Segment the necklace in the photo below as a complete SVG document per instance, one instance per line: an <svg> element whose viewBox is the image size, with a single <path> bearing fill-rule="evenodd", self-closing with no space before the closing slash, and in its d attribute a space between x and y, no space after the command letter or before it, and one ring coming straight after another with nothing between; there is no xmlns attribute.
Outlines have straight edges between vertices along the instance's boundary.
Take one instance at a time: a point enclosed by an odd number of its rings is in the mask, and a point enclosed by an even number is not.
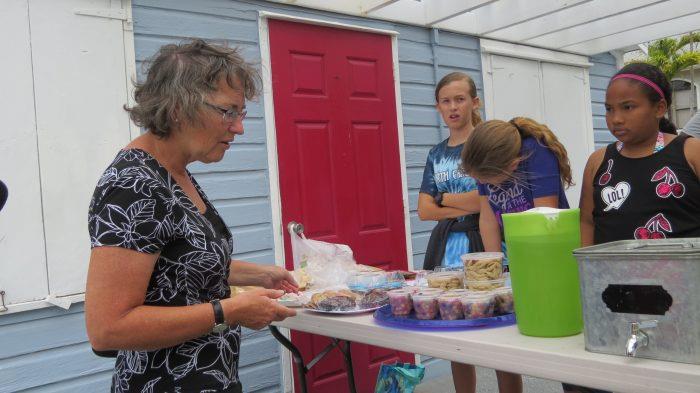
<svg viewBox="0 0 700 393"><path fill-rule="evenodd" d="M656 141L652 154L658 153L660 151L665 147L664 135L660 130L657 135ZM617 151L619 152L621 151L623 147L623 143L619 142L616 146Z"/></svg>

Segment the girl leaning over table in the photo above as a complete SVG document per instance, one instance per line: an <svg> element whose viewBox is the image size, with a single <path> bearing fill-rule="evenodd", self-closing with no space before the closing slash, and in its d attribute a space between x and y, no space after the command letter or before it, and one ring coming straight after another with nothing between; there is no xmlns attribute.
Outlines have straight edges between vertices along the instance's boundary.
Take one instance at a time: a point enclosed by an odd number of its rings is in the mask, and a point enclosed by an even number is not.
<svg viewBox="0 0 700 393"><path fill-rule="evenodd" d="M462 153L462 163L464 171L477 179L481 205L479 226L485 250L496 252L502 250L502 214L524 211L536 207L568 208L568 202L564 193L564 186L572 185L572 175L566 150L547 126L525 117L517 117L509 121L491 120L477 126L469 138ZM499 371L499 391L504 392L522 392L522 380L520 375Z"/></svg>

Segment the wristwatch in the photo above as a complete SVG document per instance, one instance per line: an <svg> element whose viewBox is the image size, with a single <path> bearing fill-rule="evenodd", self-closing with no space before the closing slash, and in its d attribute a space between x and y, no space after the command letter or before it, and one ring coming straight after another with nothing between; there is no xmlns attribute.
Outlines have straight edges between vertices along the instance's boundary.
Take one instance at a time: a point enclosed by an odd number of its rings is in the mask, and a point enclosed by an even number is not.
<svg viewBox="0 0 700 393"><path fill-rule="evenodd" d="M442 205L443 197L444 193L442 192L438 192L434 199L436 203L439 207L445 207Z"/></svg>
<svg viewBox="0 0 700 393"><path fill-rule="evenodd" d="M213 307L215 319L215 323L213 327L212 332L217 333L221 333L227 330L229 327L225 320L223 309L219 300L215 299L210 301Z"/></svg>

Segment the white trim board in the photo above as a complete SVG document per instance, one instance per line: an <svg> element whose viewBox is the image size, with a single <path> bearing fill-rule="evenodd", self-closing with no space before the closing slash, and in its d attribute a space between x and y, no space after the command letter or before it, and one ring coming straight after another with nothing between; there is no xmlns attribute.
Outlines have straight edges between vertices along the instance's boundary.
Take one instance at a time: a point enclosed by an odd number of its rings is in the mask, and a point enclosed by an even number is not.
<svg viewBox="0 0 700 393"><path fill-rule="evenodd" d="M277 266L285 267L284 236L285 227L282 222L281 201L279 182L279 171L276 138L276 130L274 114L274 108L268 19L277 19L309 24L387 35L392 36L392 58L394 77L397 120L398 144L400 161L402 188L402 198L406 241L407 265L409 269L413 268L413 257L411 237L410 217L405 154L403 120L402 115L398 52L398 32L340 23L317 19L313 19L263 11L259 11L259 44L261 60L261 67L266 136L271 211L275 260ZM291 355L286 353L283 357L283 370L284 392L291 392L293 388L292 378L293 374ZM288 331L283 334L288 335Z"/></svg>
<svg viewBox="0 0 700 393"><path fill-rule="evenodd" d="M279 171L276 138L276 130L274 112L274 102L272 92L272 80L269 35L268 16L260 11L258 20L259 32L259 45L261 60L262 94L263 102L268 170L270 202L275 261L276 265L285 268L284 238L281 207L281 196L279 186ZM293 369L291 353L281 350L283 387L285 393L291 393L293 389ZM282 333L289 338L290 334L289 330L283 328Z"/></svg>
<svg viewBox="0 0 700 393"><path fill-rule="evenodd" d="M579 55L517 44L488 39L480 38L480 45L482 53L489 53L518 58L561 64L583 67L588 68L594 66L589 61L587 57Z"/></svg>
<svg viewBox="0 0 700 393"><path fill-rule="evenodd" d="M355 25L322 19L300 17L296 16L266 11L259 11L259 16L260 20L267 19L274 19L285 20L293 22L309 24L330 27L365 32L394 36L399 35L399 32L392 30L378 29L359 25Z"/></svg>
<svg viewBox="0 0 700 393"><path fill-rule="evenodd" d="M58 307L67 310L74 304L84 302L85 298L84 292L79 294L57 297L50 295L47 298L34 301L12 304L7 306L7 311L2 312L0 316L12 314L20 312L28 311L52 307Z"/></svg>

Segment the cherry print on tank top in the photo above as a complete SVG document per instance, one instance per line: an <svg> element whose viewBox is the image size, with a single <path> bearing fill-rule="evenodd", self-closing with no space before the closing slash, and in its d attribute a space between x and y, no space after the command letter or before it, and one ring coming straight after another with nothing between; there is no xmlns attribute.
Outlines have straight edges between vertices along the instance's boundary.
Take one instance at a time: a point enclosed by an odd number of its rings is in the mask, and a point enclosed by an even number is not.
<svg viewBox="0 0 700 393"><path fill-rule="evenodd" d="M685 186L678 180L678 176L667 166L665 166L656 172L651 179L652 182L657 182L663 180L663 182L659 183L656 188L656 195L664 199L673 195L673 197L678 199L683 197L685 194Z"/></svg>

